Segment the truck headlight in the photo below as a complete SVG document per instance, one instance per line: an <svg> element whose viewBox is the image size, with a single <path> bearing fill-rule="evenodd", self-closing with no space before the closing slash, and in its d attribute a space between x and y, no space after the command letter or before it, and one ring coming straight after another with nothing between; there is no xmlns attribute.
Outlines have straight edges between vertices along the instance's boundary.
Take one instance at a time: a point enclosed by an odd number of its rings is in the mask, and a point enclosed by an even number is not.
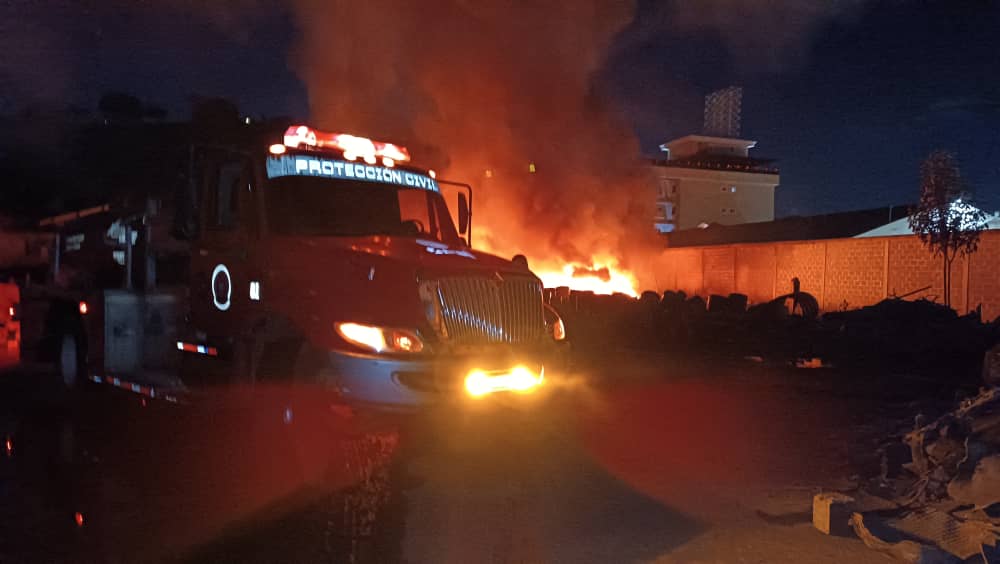
<svg viewBox="0 0 1000 564"><path fill-rule="evenodd" d="M507 371L500 371L488 372L478 369L474 369L467 374L464 384L467 393L473 398L477 398L497 392L531 393L544 383L544 366L536 373L521 364Z"/></svg>
<svg viewBox="0 0 1000 564"><path fill-rule="evenodd" d="M559 341L563 341L566 337L565 326L561 318L558 318L552 325L552 331L554 340Z"/></svg>
<svg viewBox="0 0 1000 564"><path fill-rule="evenodd" d="M420 353L424 347L421 339L415 332L402 329L387 328L350 322L339 322L334 324L337 333L346 341L357 346L379 353L385 352L400 353Z"/></svg>
<svg viewBox="0 0 1000 564"><path fill-rule="evenodd" d="M566 337L566 332L564 323L556 310L548 304L543 303L543 310L546 327L550 330L552 338L556 341L563 341Z"/></svg>

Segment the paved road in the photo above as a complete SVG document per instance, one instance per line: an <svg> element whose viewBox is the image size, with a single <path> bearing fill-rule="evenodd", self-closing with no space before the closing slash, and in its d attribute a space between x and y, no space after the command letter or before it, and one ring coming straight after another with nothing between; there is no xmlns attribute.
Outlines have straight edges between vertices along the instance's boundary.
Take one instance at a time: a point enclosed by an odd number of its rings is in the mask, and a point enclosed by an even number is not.
<svg viewBox="0 0 1000 564"><path fill-rule="evenodd" d="M419 563L526 562L886 562L854 540L822 537L807 524L811 494L822 486L843 486L857 452L866 450L863 429L872 412L870 400L831 394L831 378L818 372L647 359L593 365L565 380L544 404L516 410L479 405L453 408L399 430L395 422L376 425L338 411L317 413L296 400L240 396L214 402L211 408L143 404L136 398L92 393L70 410L56 402L34 376L10 373L0 379L0 434L12 438L13 452L0 462L0 562L87 561L287 562L346 561L349 550L370 561ZM307 446L333 436L327 456ZM314 470L332 460L338 472L321 476ZM379 465L392 452L397 465ZM368 487L346 489L361 478Z"/></svg>

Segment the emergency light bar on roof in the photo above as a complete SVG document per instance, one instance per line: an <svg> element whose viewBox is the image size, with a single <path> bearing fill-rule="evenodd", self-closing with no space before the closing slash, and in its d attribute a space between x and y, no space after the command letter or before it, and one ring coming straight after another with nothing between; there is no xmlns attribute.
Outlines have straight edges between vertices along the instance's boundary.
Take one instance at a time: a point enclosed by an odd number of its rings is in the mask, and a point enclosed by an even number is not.
<svg viewBox="0 0 1000 564"><path fill-rule="evenodd" d="M342 133L330 133L315 130L304 125L293 125L287 129L284 135L284 145L290 148L310 148L318 150L334 150L342 152L345 159L349 161L353 161L360 157L369 164L375 164L378 158L382 158L384 166L391 167L397 162L401 163L410 161L410 155L406 148L390 143L374 141L370 139Z"/></svg>

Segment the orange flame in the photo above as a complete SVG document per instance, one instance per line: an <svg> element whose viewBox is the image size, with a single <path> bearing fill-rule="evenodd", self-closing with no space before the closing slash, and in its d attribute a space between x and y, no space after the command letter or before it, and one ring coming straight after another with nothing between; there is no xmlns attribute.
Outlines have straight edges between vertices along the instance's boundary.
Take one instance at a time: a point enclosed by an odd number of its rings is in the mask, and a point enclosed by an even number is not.
<svg viewBox="0 0 1000 564"><path fill-rule="evenodd" d="M608 295L618 293L625 294L634 297L638 297L636 277L630 272L619 268L613 265L595 263L590 265L572 264L565 264L561 269L555 268L533 268L534 273L540 278L546 288L568 287L572 290L592 292L596 294L604 294Z"/></svg>

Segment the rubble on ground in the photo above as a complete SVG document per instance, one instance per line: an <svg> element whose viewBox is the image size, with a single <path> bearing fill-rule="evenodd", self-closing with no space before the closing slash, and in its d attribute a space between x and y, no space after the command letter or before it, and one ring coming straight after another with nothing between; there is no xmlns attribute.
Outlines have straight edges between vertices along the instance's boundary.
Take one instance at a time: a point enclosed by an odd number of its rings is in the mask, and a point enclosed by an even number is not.
<svg viewBox="0 0 1000 564"><path fill-rule="evenodd" d="M1000 388L987 388L979 395L964 401L959 408L928 424L918 427L906 435L902 441L910 448L911 461L903 466L917 478L907 497L905 505L924 504L950 498L980 507L1000 504Z"/></svg>
<svg viewBox="0 0 1000 564"><path fill-rule="evenodd" d="M983 562L993 564L1000 555L1000 387L986 387L977 395L962 401L958 407L930 422L925 422L922 416L915 417L915 428L883 449L882 472L870 488L890 497L894 510L869 512L855 510L849 521L854 531L868 546L906 562ZM828 494L824 499L850 499ZM838 507L841 519L846 507ZM814 502L814 507L824 508L823 503Z"/></svg>

